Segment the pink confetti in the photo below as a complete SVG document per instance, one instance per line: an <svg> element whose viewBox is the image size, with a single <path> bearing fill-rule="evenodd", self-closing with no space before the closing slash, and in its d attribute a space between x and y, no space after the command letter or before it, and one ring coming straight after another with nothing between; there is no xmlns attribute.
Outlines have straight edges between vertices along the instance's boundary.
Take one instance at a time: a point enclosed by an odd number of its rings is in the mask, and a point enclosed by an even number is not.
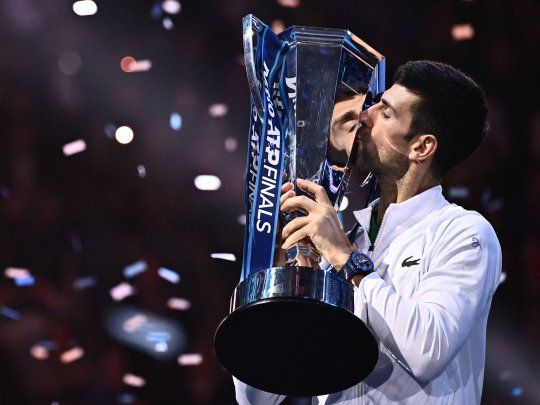
<svg viewBox="0 0 540 405"><path fill-rule="evenodd" d="M122 283L114 287L110 290L110 294L112 298L116 301L120 301L131 295L133 295L135 292L134 288L129 284L125 282L122 282Z"/></svg>
<svg viewBox="0 0 540 405"><path fill-rule="evenodd" d="M189 366L198 365L202 363L203 359L202 355L198 353L191 353L189 354L183 354L178 357L178 363L183 366Z"/></svg>
<svg viewBox="0 0 540 405"><path fill-rule="evenodd" d="M146 383L145 379L139 376L132 374L125 374L123 377L123 382L127 385L133 386L136 387L143 387Z"/></svg>
<svg viewBox="0 0 540 405"><path fill-rule="evenodd" d="M470 24L466 23L464 24L457 24L452 27L451 32L452 36L455 41L462 41L472 39L474 36L474 27Z"/></svg>
<svg viewBox="0 0 540 405"><path fill-rule="evenodd" d="M190 301L182 298L175 297L171 297L167 302L167 306L172 309L179 310L188 310L191 306L191 305Z"/></svg>
<svg viewBox="0 0 540 405"><path fill-rule="evenodd" d="M80 139L75 141L68 143L63 146L63 152L65 156L69 156L82 152L87 149L86 148L86 144L84 140Z"/></svg>
<svg viewBox="0 0 540 405"><path fill-rule="evenodd" d="M66 363L66 364L71 363L79 359L84 356L84 350L80 347L75 347L62 353L60 357L61 362Z"/></svg>

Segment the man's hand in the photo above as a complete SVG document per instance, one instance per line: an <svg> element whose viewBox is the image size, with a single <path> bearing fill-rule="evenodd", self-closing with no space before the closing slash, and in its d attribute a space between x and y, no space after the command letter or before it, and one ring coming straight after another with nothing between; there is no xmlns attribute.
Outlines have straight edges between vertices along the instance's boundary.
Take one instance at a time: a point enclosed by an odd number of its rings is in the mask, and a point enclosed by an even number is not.
<svg viewBox="0 0 540 405"><path fill-rule="evenodd" d="M297 179L297 186L307 194L314 196L315 201L305 196L296 196L292 183L285 183L282 187L281 205L280 210L287 213L297 210L304 212L306 216L295 218L282 229L282 237L284 241L282 248L287 249L303 239L308 238L325 260L338 270L346 263L351 252L355 251L342 228L338 219L336 211L331 204L323 187L307 180Z"/></svg>

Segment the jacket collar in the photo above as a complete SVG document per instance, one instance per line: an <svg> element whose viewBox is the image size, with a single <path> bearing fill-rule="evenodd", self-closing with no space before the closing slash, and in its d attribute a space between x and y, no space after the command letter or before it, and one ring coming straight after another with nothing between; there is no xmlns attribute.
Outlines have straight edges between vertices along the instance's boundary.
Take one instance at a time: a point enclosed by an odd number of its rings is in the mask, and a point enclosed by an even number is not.
<svg viewBox="0 0 540 405"><path fill-rule="evenodd" d="M391 203L385 212L376 241L375 248L379 251L385 248L395 237L399 233L415 224L426 217L433 212L438 210L450 204L444 197L442 193L442 185L437 185L407 200L400 203ZM364 230L369 230L370 219L373 207L379 203L379 198L372 202L364 209L352 212Z"/></svg>

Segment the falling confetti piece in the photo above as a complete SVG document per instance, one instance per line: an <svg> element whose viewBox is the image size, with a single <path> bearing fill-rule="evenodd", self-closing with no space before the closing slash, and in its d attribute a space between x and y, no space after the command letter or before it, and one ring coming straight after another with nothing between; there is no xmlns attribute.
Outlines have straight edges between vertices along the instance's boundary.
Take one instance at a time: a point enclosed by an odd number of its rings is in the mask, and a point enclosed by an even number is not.
<svg viewBox="0 0 540 405"><path fill-rule="evenodd" d="M242 214L238 216L237 221L240 225L245 225L246 223L246 215L244 214Z"/></svg>
<svg viewBox="0 0 540 405"><path fill-rule="evenodd" d="M183 354L178 357L178 363L183 366L189 366L198 365L202 363L203 359L202 355L198 353L191 353L189 354Z"/></svg>
<svg viewBox="0 0 540 405"><path fill-rule="evenodd" d="M144 165L138 165L137 168L138 173L139 177L144 178L146 177L146 170Z"/></svg>
<svg viewBox="0 0 540 405"><path fill-rule="evenodd" d="M234 254L228 253L212 253L211 256L211 258L218 259L235 262L236 261L236 257Z"/></svg>
<svg viewBox="0 0 540 405"><path fill-rule="evenodd" d="M66 364L71 363L83 357L85 353L84 350L80 347L75 347L73 348L68 350L64 352L60 355L60 361Z"/></svg>
<svg viewBox="0 0 540 405"><path fill-rule="evenodd" d="M73 286L76 290L81 290L89 288L94 286L97 284L97 280L95 276L87 276L85 277L81 277L74 281Z"/></svg>
<svg viewBox="0 0 540 405"><path fill-rule="evenodd" d="M291 8L295 8L300 6L300 0L278 0L278 4L282 6L283 7Z"/></svg>
<svg viewBox="0 0 540 405"><path fill-rule="evenodd" d="M123 326L123 330L129 333L132 333L136 331L142 327L142 326L148 322L148 319L145 315L141 314L137 314L133 316L124 321Z"/></svg>
<svg viewBox="0 0 540 405"><path fill-rule="evenodd" d="M211 175L198 175L194 180L195 187L200 190L207 191L213 191L218 190L221 186L221 180L217 176Z"/></svg>
<svg viewBox="0 0 540 405"><path fill-rule="evenodd" d="M20 318L21 317L19 312L13 309L6 307L0 306L0 314L4 315L4 316L14 320L19 320Z"/></svg>
<svg viewBox="0 0 540 405"><path fill-rule="evenodd" d="M217 104L212 104L209 108L209 112L210 116L215 117L221 117L226 115L228 111L228 107L226 104L222 103L215 103Z"/></svg>
<svg viewBox="0 0 540 405"><path fill-rule="evenodd" d="M505 282L507 278L507 273L505 272L501 272L500 278L499 280L499 284L501 284Z"/></svg>
<svg viewBox="0 0 540 405"><path fill-rule="evenodd" d="M133 287L129 284L125 282L122 283L114 287L110 290L110 294L112 298L116 301L120 301L124 299L129 296L133 295L135 291Z"/></svg>
<svg viewBox="0 0 540 405"><path fill-rule="evenodd" d="M227 137L224 142L224 146L226 151L231 152L231 153L236 151L238 147L238 143L236 139L232 137Z"/></svg>
<svg viewBox="0 0 540 405"><path fill-rule="evenodd" d="M125 72L128 73L142 72L150 70L152 66L152 62L149 60L137 60L131 56L127 56L122 58L120 64L121 69Z"/></svg>
<svg viewBox="0 0 540 405"><path fill-rule="evenodd" d="M168 30L172 30L174 27L173 21L168 17L164 17L162 23L163 27Z"/></svg>
<svg viewBox="0 0 540 405"><path fill-rule="evenodd" d="M122 404L126 404L133 403L136 399L135 395L134 395L131 393L122 393L118 398L118 402Z"/></svg>
<svg viewBox="0 0 540 405"><path fill-rule="evenodd" d="M178 131L181 129L182 125L182 118L180 114L176 112L172 112L174 113L171 113L169 121L170 126L173 130Z"/></svg>
<svg viewBox="0 0 540 405"><path fill-rule="evenodd" d="M86 150L86 144L84 140L80 139L75 141L68 143L63 146L63 153L65 156L69 156L82 152Z"/></svg>
<svg viewBox="0 0 540 405"><path fill-rule="evenodd" d="M123 380L124 384L136 387L143 387L146 383L145 379L139 376L132 374L128 374L123 375Z"/></svg>
<svg viewBox="0 0 540 405"><path fill-rule="evenodd" d="M15 278L14 280L16 285L20 287L24 287L34 285L35 283L35 279L32 275L28 275L28 276L20 278Z"/></svg>
<svg viewBox="0 0 540 405"><path fill-rule="evenodd" d="M33 357L39 360L44 360L48 358L49 356L49 351L44 347L38 344L31 347L30 352Z"/></svg>
<svg viewBox="0 0 540 405"><path fill-rule="evenodd" d="M72 5L73 10L77 15L82 16L88 16L96 14L98 8L95 2L91 0L80 0L82 1L77 1Z"/></svg>
<svg viewBox="0 0 540 405"><path fill-rule="evenodd" d="M5 269L4 274L7 278L15 279L19 278L23 278L27 277L31 275L28 269L22 268L9 267Z"/></svg>
<svg viewBox="0 0 540 405"><path fill-rule="evenodd" d="M167 306L172 309L179 310L188 310L191 306L191 304L189 300L181 298L175 297L171 297L167 302Z"/></svg>
<svg viewBox="0 0 540 405"><path fill-rule="evenodd" d="M162 7L165 12L169 14L178 14L181 10L181 4L176 0L166 0L162 2Z"/></svg>
<svg viewBox="0 0 540 405"><path fill-rule="evenodd" d="M147 264L145 261L141 260L127 266L123 269L123 273L124 277L129 278L135 277L137 275L147 270Z"/></svg>
<svg viewBox="0 0 540 405"><path fill-rule="evenodd" d="M134 133L132 129L128 126L122 126L118 128L117 128L115 132L115 139L121 144L129 144L134 138Z"/></svg>
<svg viewBox="0 0 540 405"><path fill-rule="evenodd" d="M180 280L180 276L175 272L169 269L162 267L157 270L158 275L163 278L172 283L177 284Z"/></svg>
<svg viewBox="0 0 540 405"><path fill-rule="evenodd" d="M474 28L471 24L465 23L467 24L457 24L453 26L452 25L451 34L452 36L455 41L462 41L472 39L474 36Z"/></svg>
<svg viewBox="0 0 540 405"><path fill-rule="evenodd" d="M454 187L450 187L449 186L448 193L449 198L456 199L465 199L469 197L470 191L469 193L469 188L465 186L452 186Z"/></svg>
<svg viewBox="0 0 540 405"><path fill-rule="evenodd" d="M274 33L278 34L285 30L286 27L285 27L284 23L280 20L274 20L271 24L271 28Z"/></svg>

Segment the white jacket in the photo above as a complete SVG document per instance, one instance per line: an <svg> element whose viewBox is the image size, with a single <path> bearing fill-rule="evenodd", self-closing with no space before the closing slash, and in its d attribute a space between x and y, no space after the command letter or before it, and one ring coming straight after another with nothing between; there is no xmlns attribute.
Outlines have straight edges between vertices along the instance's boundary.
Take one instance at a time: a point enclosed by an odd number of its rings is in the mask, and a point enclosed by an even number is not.
<svg viewBox="0 0 540 405"><path fill-rule="evenodd" d="M493 228L480 214L450 203L442 196L442 186L436 186L399 204L390 204L384 216L372 255L376 272L364 278L355 290L355 312L371 329L379 342L380 349L379 360L373 372L361 383L341 392L312 398L312 404L480 404L484 372L486 327L492 296L499 283L501 271L501 249ZM285 396L263 392L234 379L237 401L241 404L279 404ZM365 209L353 212L362 229L358 232L354 245L361 252L367 252L370 245L367 233L372 209L377 200ZM354 349L354 342L350 342L349 351Z"/></svg>

